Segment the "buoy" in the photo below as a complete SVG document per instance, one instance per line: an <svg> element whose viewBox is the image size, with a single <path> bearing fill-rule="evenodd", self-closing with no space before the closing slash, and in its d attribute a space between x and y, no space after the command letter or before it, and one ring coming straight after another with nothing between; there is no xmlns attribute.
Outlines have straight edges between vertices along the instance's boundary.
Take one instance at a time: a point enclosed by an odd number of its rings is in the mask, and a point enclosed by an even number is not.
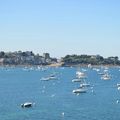
<svg viewBox="0 0 120 120"><path fill-rule="evenodd" d="M117 100L116 102L118 105L119 101L119 100Z"/></svg>
<svg viewBox="0 0 120 120"><path fill-rule="evenodd" d="M118 87L118 90L120 90L120 87Z"/></svg>
<svg viewBox="0 0 120 120"><path fill-rule="evenodd" d="M45 93L44 89L43 91L42 89L42 93Z"/></svg>
<svg viewBox="0 0 120 120"><path fill-rule="evenodd" d="M64 112L62 112L62 116L64 117Z"/></svg>
<svg viewBox="0 0 120 120"><path fill-rule="evenodd" d="M55 94L52 94L51 97L55 97Z"/></svg>

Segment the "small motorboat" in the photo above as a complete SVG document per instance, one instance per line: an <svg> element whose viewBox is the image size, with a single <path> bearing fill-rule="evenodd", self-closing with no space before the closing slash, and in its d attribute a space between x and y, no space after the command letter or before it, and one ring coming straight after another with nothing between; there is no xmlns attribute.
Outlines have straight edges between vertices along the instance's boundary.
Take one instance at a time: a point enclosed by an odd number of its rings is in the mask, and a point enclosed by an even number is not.
<svg viewBox="0 0 120 120"><path fill-rule="evenodd" d="M104 80L110 80L111 79L110 75L106 74L102 76L101 79Z"/></svg>
<svg viewBox="0 0 120 120"><path fill-rule="evenodd" d="M86 78L86 74L83 72L77 71L76 73L76 77L80 79L82 79Z"/></svg>
<svg viewBox="0 0 120 120"><path fill-rule="evenodd" d="M51 76L41 78L42 81L46 81L53 80L57 80L57 77L53 75L49 75Z"/></svg>
<svg viewBox="0 0 120 120"><path fill-rule="evenodd" d="M84 83L80 84L80 87L90 87L90 84L88 83Z"/></svg>
<svg viewBox="0 0 120 120"><path fill-rule="evenodd" d="M74 79L73 78L72 82L81 82L81 79L76 79L78 78Z"/></svg>
<svg viewBox="0 0 120 120"><path fill-rule="evenodd" d="M78 88L78 89L73 90L73 93L86 93L87 92L86 89L82 88Z"/></svg>
<svg viewBox="0 0 120 120"><path fill-rule="evenodd" d="M117 83L117 87L120 87L120 83Z"/></svg>
<svg viewBox="0 0 120 120"><path fill-rule="evenodd" d="M55 77L50 76L50 77L41 78L41 81L48 81L53 80L57 80L57 78Z"/></svg>
<svg viewBox="0 0 120 120"><path fill-rule="evenodd" d="M105 73L99 72L98 75L105 75Z"/></svg>
<svg viewBox="0 0 120 120"><path fill-rule="evenodd" d="M24 108L32 107L33 105L33 103L29 102L28 102L21 104L21 107Z"/></svg>

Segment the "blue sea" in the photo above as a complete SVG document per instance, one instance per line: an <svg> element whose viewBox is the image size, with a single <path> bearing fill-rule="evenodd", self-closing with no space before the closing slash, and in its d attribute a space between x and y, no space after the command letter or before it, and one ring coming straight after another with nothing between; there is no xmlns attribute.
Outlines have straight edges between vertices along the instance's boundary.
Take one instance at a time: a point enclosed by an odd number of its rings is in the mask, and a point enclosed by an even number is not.
<svg viewBox="0 0 120 120"><path fill-rule="evenodd" d="M57 67L41 68L39 69L35 67L30 68L30 67L26 68L20 67L0 67L0 120L120 120L120 102L119 104L120 96L120 92L117 87L117 83L120 83L120 67L113 67L107 68L107 72L111 75L111 80L102 80L96 69L99 69L100 72L103 72L105 68L103 67L99 67L95 69L91 68L83 67L78 68L76 67ZM88 87L86 93L75 94L74 95L72 91L80 86L80 83L75 83L71 81L76 77L76 72L78 69L86 74L87 78L86 77L86 82L90 83L90 87ZM55 73L58 79L56 80L45 81L41 81L41 78L48 76ZM29 108L21 108L21 104L27 102L31 102L35 104Z"/></svg>

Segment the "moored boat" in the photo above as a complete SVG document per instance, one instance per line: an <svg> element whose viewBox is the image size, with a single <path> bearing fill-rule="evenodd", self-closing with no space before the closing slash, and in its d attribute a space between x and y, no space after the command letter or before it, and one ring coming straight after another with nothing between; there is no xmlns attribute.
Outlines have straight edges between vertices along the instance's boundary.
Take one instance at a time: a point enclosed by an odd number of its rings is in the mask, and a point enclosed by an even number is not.
<svg viewBox="0 0 120 120"><path fill-rule="evenodd" d="M81 79L76 79L78 78L74 79L73 78L72 82L81 82Z"/></svg>
<svg viewBox="0 0 120 120"><path fill-rule="evenodd" d="M101 79L106 80L110 80L111 79L110 75L106 74L104 74L101 78Z"/></svg>
<svg viewBox="0 0 120 120"><path fill-rule="evenodd" d="M21 107L25 108L32 107L33 103L29 102L27 102L22 104L21 103Z"/></svg>
<svg viewBox="0 0 120 120"><path fill-rule="evenodd" d="M74 90L73 89L73 93L86 93L87 91L87 90L83 88L79 88Z"/></svg>

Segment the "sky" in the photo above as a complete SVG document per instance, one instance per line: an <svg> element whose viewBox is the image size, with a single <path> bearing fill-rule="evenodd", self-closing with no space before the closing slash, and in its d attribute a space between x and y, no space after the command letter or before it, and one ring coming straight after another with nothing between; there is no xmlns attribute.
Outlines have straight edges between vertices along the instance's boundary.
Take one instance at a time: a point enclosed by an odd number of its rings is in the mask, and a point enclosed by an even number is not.
<svg viewBox="0 0 120 120"><path fill-rule="evenodd" d="M49 52L52 57L62 57L68 54L78 54L101 55L105 57L112 56L118 56L120 59L120 4L120 0L0 0L0 51L16 51L20 50L25 51L32 51L35 53L43 54L45 52Z"/></svg>

